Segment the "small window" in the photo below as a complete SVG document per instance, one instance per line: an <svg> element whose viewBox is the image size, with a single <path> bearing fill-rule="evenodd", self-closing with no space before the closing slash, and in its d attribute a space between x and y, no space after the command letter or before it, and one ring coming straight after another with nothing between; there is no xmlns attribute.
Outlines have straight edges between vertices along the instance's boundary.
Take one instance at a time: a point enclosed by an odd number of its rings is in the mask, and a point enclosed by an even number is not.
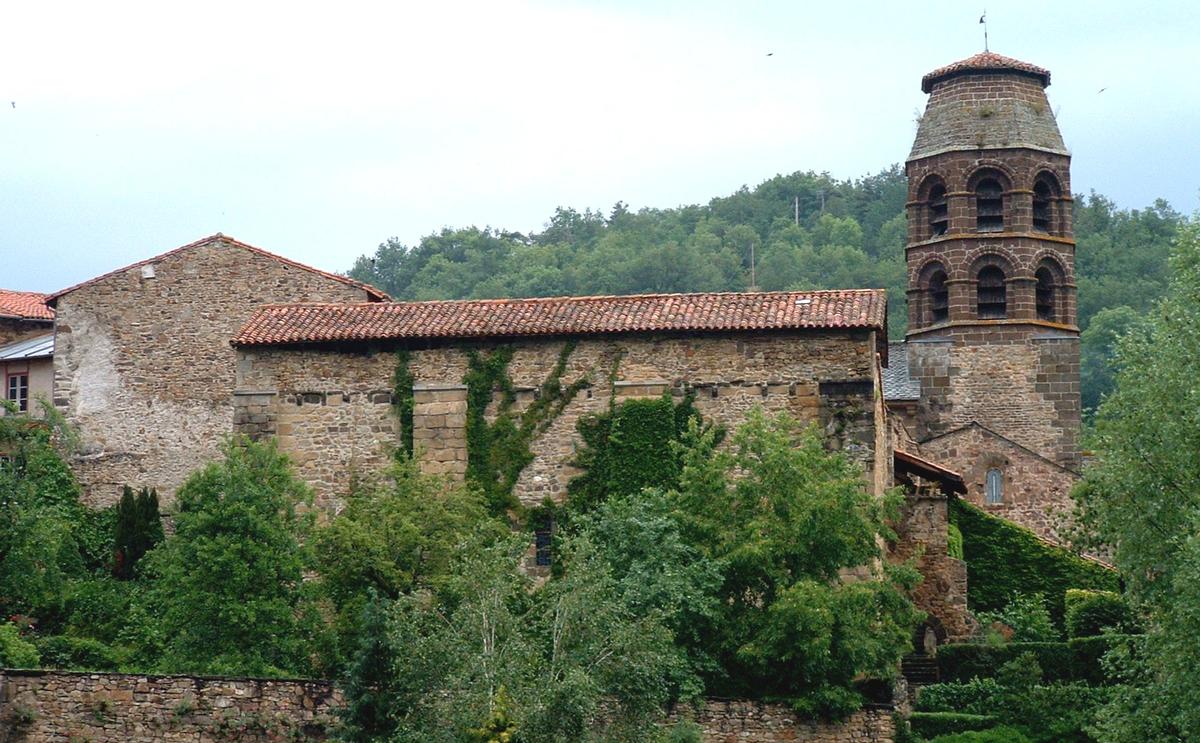
<svg viewBox="0 0 1200 743"><path fill-rule="evenodd" d="M976 188L977 232L998 232L1004 230L1003 206L1003 191L999 182L992 178L985 178L979 182Z"/></svg>
<svg viewBox="0 0 1200 743"><path fill-rule="evenodd" d="M14 374L7 377L6 399L14 403L19 411L23 412L27 412L28 408L28 374Z"/></svg>
<svg viewBox="0 0 1200 743"><path fill-rule="evenodd" d="M1043 180L1039 180L1034 187L1032 214L1033 229L1040 232L1050 232L1052 224L1052 194L1049 185Z"/></svg>
<svg viewBox="0 0 1200 743"><path fill-rule="evenodd" d="M1051 271L1043 266L1036 271L1036 308L1038 320L1054 321L1054 281Z"/></svg>
<svg viewBox="0 0 1200 743"><path fill-rule="evenodd" d="M929 284L929 296L931 317L932 323L939 323L949 320L949 312L948 289L946 285L947 276L944 271L938 270L931 276Z"/></svg>
<svg viewBox="0 0 1200 743"><path fill-rule="evenodd" d="M1003 477L1000 469L992 468L987 471L986 478L986 492L985 497L987 505L995 505L1003 503Z"/></svg>
<svg viewBox="0 0 1200 743"><path fill-rule="evenodd" d="M931 236L938 236L946 234L948 230L948 209L945 186L937 183L930 191L928 205Z"/></svg>
<svg viewBox="0 0 1200 743"><path fill-rule="evenodd" d="M553 521L546 520L535 529L535 564L539 567L549 567L552 562Z"/></svg>
<svg viewBox="0 0 1200 743"><path fill-rule="evenodd" d="M978 273L977 290L977 311L979 319L1005 319L1007 314L1006 291L1006 282L1004 272L996 266L986 266Z"/></svg>

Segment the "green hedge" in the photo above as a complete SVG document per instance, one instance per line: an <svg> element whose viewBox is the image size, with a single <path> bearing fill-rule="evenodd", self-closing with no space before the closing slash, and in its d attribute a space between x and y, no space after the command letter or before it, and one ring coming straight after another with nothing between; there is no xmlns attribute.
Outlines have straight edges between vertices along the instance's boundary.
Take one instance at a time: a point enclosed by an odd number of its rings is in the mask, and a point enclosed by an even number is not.
<svg viewBox="0 0 1200 743"><path fill-rule="evenodd" d="M928 743L1031 743L1031 739L1027 737L1018 730L1011 727L1003 726L980 731L973 731L939 736Z"/></svg>
<svg viewBox="0 0 1200 743"><path fill-rule="evenodd" d="M995 726L997 722L995 716L947 712L913 712L909 718L909 724L914 732L926 738L930 738L942 735L972 731L984 730Z"/></svg>
<svg viewBox="0 0 1200 743"><path fill-rule="evenodd" d="M18 627L10 622L0 623L0 668L33 668L38 667L40 660L38 651L35 645L22 638Z"/></svg>
<svg viewBox="0 0 1200 743"><path fill-rule="evenodd" d="M37 644L41 655L41 667L46 668L91 671L117 671L120 664L118 653L104 642L89 638L60 635L40 639Z"/></svg>
<svg viewBox="0 0 1200 743"><path fill-rule="evenodd" d="M1114 628L1121 632L1133 625L1133 614L1129 606L1120 594L1109 591L1099 591L1080 589L1068 589L1065 598L1065 623L1068 636L1072 638L1094 637L1102 634L1106 628Z"/></svg>
<svg viewBox="0 0 1200 743"><path fill-rule="evenodd" d="M997 611L1003 609L1013 595L1039 593L1046 596L1051 616L1059 627L1063 627L1065 591L1072 588L1119 591L1119 579L1115 572L1097 563L1083 559L1067 550L1049 545L1029 530L988 514L961 499L953 499L950 505L950 520L962 531L964 556L968 570L968 601L972 611Z"/></svg>
<svg viewBox="0 0 1200 743"><path fill-rule="evenodd" d="M1033 653L1042 669L1044 681L1068 681L1076 678L1076 658L1069 645L1061 642L1017 642L1001 645L992 645L969 643L944 645L938 648L937 655L940 678L943 682L967 681L973 678L991 678L1001 666L1027 652Z"/></svg>

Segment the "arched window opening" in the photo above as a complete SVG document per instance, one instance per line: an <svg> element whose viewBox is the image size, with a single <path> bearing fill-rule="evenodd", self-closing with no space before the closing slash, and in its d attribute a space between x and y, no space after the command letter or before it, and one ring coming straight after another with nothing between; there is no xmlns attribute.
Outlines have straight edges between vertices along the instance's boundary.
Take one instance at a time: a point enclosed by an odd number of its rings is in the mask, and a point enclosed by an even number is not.
<svg viewBox="0 0 1200 743"><path fill-rule="evenodd" d="M1049 268L1044 266L1037 269L1036 274L1036 308L1038 320L1054 321L1054 278Z"/></svg>
<svg viewBox="0 0 1200 743"><path fill-rule="evenodd" d="M990 468L986 474L986 483L985 502L989 505L997 505L1003 503L1003 477L1001 471L996 468Z"/></svg>
<svg viewBox="0 0 1200 743"><path fill-rule="evenodd" d="M930 191L928 203L931 236L938 236L946 234L948 230L948 209L945 186L939 183L933 186Z"/></svg>
<svg viewBox="0 0 1200 743"><path fill-rule="evenodd" d="M977 290L977 313L979 319L1006 319L1007 311L1006 282L1004 272L997 266L986 266L978 273Z"/></svg>
<svg viewBox="0 0 1200 743"><path fill-rule="evenodd" d="M947 276L945 272L939 269L932 274L929 281L929 288L930 318L932 323L939 323L949 320L949 305L948 288L946 284Z"/></svg>
<svg viewBox="0 0 1200 743"><path fill-rule="evenodd" d="M978 232L998 232L1004 230L1003 204L1003 190L999 182L992 178L983 178L976 187L976 219Z"/></svg>
<svg viewBox="0 0 1200 743"><path fill-rule="evenodd" d="M1032 217L1033 228L1037 231L1050 233L1052 227L1053 219L1052 200L1053 195L1050 186L1043 180L1039 180L1034 186Z"/></svg>

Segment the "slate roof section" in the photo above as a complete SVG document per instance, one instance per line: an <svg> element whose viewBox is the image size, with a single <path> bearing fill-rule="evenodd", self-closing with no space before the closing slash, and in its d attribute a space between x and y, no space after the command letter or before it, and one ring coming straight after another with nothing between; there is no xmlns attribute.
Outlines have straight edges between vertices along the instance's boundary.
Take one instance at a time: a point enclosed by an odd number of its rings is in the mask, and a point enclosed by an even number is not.
<svg viewBox="0 0 1200 743"><path fill-rule="evenodd" d="M42 358L50 358L53 356L55 335L52 333L41 335L0 346L0 362L26 360Z"/></svg>
<svg viewBox="0 0 1200 743"><path fill-rule="evenodd" d="M885 401L915 401L920 399L921 390L920 381L910 376L905 343L901 341L888 343L888 366L883 369L882 386Z"/></svg>
<svg viewBox="0 0 1200 743"><path fill-rule="evenodd" d="M270 305L257 310L232 342L240 346L282 345L414 339L450 339L664 332L676 331L711 332L800 329L871 329L886 339L886 294L884 290L675 294L352 304L302 304Z"/></svg>
<svg viewBox="0 0 1200 743"><path fill-rule="evenodd" d="M48 298L45 294L34 292L28 292L0 289L0 318L27 320L40 320L51 321L55 318L53 311L46 303Z"/></svg>
<svg viewBox="0 0 1200 743"><path fill-rule="evenodd" d="M935 83L958 74L971 74L981 72L1002 71L1023 73L1040 79L1044 88L1050 85L1050 71L1035 65L989 51L985 51L937 69L925 75L922 79L922 91L927 94L931 92Z"/></svg>
<svg viewBox="0 0 1200 743"><path fill-rule="evenodd" d="M156 262L179 253L215 242L221 242L232 247L243 249L293 267L314 273L339 282L361 289L366 292L371 301L390 301L390 297L380 290L368 284L343 276L318 269L286 258L219 233L212 235L152 257L114 270L54 293L44 299L51 308L60 297L77 290L126 271Z"/></svg>

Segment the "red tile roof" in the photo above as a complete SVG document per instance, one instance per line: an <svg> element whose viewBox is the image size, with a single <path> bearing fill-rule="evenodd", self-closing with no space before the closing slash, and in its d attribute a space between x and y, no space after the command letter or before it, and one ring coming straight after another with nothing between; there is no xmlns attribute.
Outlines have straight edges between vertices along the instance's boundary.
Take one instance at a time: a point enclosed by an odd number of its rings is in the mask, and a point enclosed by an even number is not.
<svg viewBox="0 0 1200 743"><path fill-rule="evenodd" d="M153 263L172 255L215 242L222 242L228 245L246 250L290 266L314 273L346 284L364 290L370 298L376 301L389 301L390 297L385 293L370 285L347 277L327 272L286 258L219 233L212 235L152 257L114 270L46 296L46 303L53 307L55 302L62 296L81 288L134 268Z"/></svg>
<svg viewBox="0 0 1200 743"><path fill-rule="evenodd" d="M1043 68L1015 59L988 51L980 53L968 58L937 69L925 75L922 79L922 92L930 93L935 83L954 75L982 71L1014 71L1040 77L1044 88L1050 84L1050 72Z"/></svg>
<svg viewBox="0 0 1200 743"><path fill-rule="evenodd" d="M878 330L886 347L886 294L884 290L836 291L677 294L356 304L295 304L262 306L245 324L232 343L243 346L410 339L506 337L688 331L708 332L815 328L861 328Z"/></svg>
<svg viewBox="0 0 1200 743"><path fill-rule="evenodd" d="M46 305L47 298L46 294L0 289L0 317L30 320L54 320L53 310Z"/></svg>

